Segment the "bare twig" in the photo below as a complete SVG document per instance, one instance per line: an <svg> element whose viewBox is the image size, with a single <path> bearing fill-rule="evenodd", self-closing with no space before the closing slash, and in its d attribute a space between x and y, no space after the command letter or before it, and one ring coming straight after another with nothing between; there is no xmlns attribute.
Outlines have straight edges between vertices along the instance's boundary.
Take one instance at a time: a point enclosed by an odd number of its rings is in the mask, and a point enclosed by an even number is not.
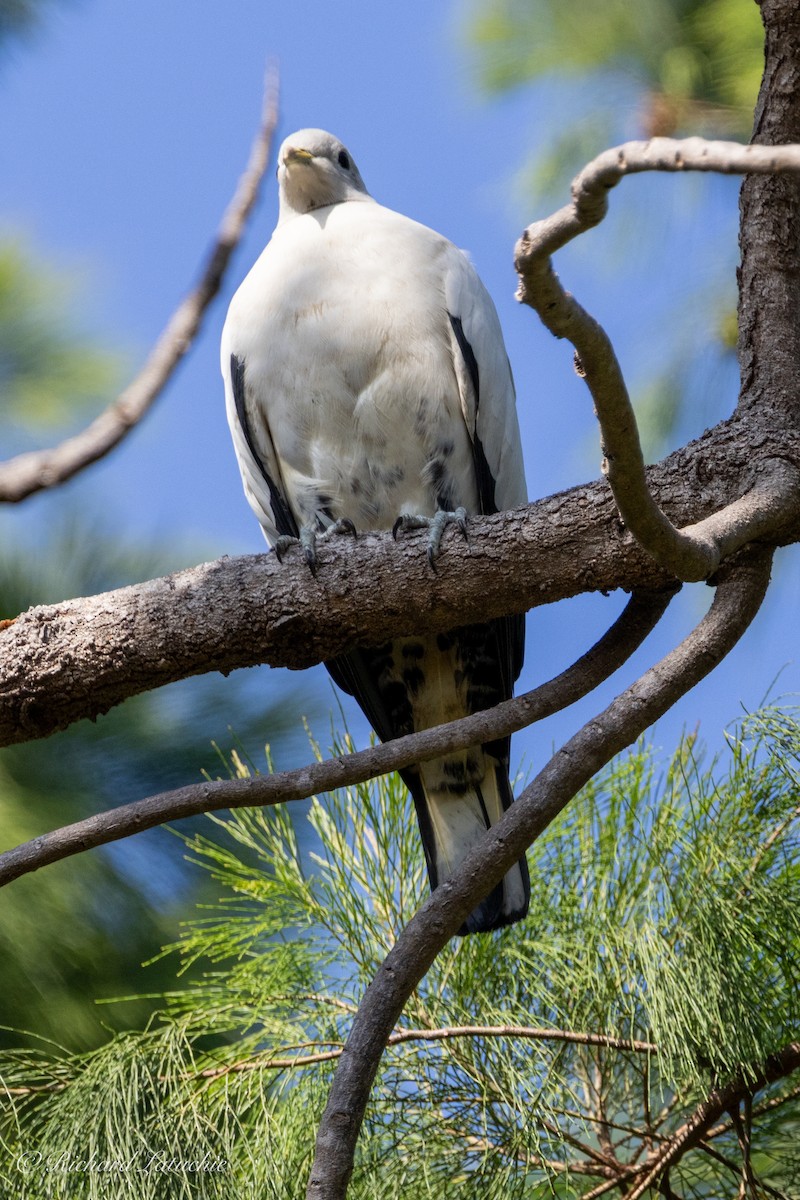
<svg viewBox="0 0 800 1200"><path fill-rule="evenodd" d="M800 174L800 146L768 146L658 138L645 142L632 142L604 152L584 168L572 184L572 203L526 229L516 248L516 265L520 278L518 298L533 307L554 336L568 338L576 349L576 365L591 391L601 429L604 468L623 522L642 547L676 577L687 581L709 578L721 560L746 543L759 538L797 510L800 476L796 467L776 456L742 497L706 519L678 530L657 504L648 485L635 417L618 360L606 332L563 288L552 267L550 256L574 237L599 223L608 210L608 191L626 175L647 171L709 171L729 174L791 172Z"/></svg>
<svg viewBox="0 0 800 1200"><path fill-rule="evenodd" d="M248 780L230 780L195 784L124 805L42 835L0 855L0 886L50 863L167 822L217 809L273 805L349 785L474 744L506 736L575 702L607 678L635 651L663 614L673 591L632 596L620 617L599 641L572 666L542 686L494 708L445 725L348 755L313 763L296 770Z"/></svg>
<svg viewBox="0 0 800 1200"><path fill-rule="evenodd" d="M741 1174L741 1164L734 1161L721 1153L705 1141L700 1141L697 1148L711 1158L723 1165L739 1178ZM762 1180L757 1180L758 1191L756 1195L760 1199L760 1195L773 1196L780 1200L791 1200L786 1193L773 1188Z"/></svg>
<svg viewBox="0 0 800 1200"><path fill-rule="evenodd" d="M800 1085L781 1095L769 1098L753 1108L753 1117L757 1118L770 1112L793 1100L800 1098ZM717 1125L708 1130L704 1138L709 1141L730 1132L733 1128L733 1122L729 1120Z"/></svg>
<svg viewBox="0 0 800 1200"><path fill-rule="evenodd" d="M199 282L175 310L138 375L108 407L81 432L52 448L25 453L0 464L0 501L19 502L39 491L59 485L109 453L140 421L158 397L194 340L206 310L219 289L231 256L237 246L258 196L261 181L268 162L278 116L278 70L271 68L267 76L260 127L251 148L248 163L220 225L215 242L208 256Z"/></svg>
<svg viewBox="0 0 800 1200"><path fill-rule="evenodd" d="M732 1107L731 1115L741 1153L741 1182L740 1189L744 1198L749 1191L754 1200L758 1200L756 1192L756 1182L751 1159L752 1117L752 1094L747 1093L743 1098L744 1116L739 1112L739 1102Z"/></svg>
<svg viewBox="0 0 800 1200"><path fill-rule="evenodd" d="M611 1126L607 1116L605 1100L605 1081L600 1062L597 1058L593 1063L593 1088L596 1099L596 1108L598 1132L598 1139L605 1156L612 1161L618 1162L617 1151L611 1135Z"/></svg>
<svg viewBox="0 0 800 1200"><path fill-rule="evenodd" d="M658 1048L651 1043L605 1035L537 1027L509 1025L493 1026L474 1025L446 1027L437 1029L406 1029L396 1031L389 1036L386 1046L395 1046L413 1042L445 1041L463 1038L506 1038L596 1046L638 1053L654 1053ZM228 1065L205 1069L199 1073L201 1077L213 1078L231 1073L261 1069L286 1069L305 1066L338 1059L344 1051L342 1047L305 1056L276 1058L265 1056Z"/></svg>
<svg viewBox="0 0 800 1200"><path fill-rule="evenodd" d="M387 1046L395 1046L419 1042L441 1042L465 1038L505 1038L595 1046L635 1053L648 1054L658 1051L652 1043L608 1035L540 1027L509 1025L486 1026L482 1025L445 1027L434 1029L400 1029L390 1035ZM321 1044L335 1047L304 1055L296 1054L290 1056L287 1051L308 1048L320 1042L307 1042L297 1046L283 1047L279 1057L267 1052L257 1057L203 1069L186 1078L213 1079L235 1074L264 1070L291 1070L336 1060L343 1054L344 1044L326 1042ZM64 1080L44 1084L3 1088L5 1093L16 1097L65 1090L70 1084Z"/></svg>
<svg viewBox="0 0 800 1200"><path fill-rule="evenodd" d="M688 638L618 697L561 748L522 795L463 862L458 871L440 886L407 926L366 991L338 1067L318 1133L316 1156L308 1187L308 1200L341 1200L346 1194L357 1140L373 1079L387 1040L411 992L475 904L493 887L577 792L612 757L630 743L721 661L737 642L757 613L769 582L769 553L753 548L735 564L723 566L712 608Z"/></svg>
<svg viewBox="0 0 800 1200"><path fill-rule="evenodd" d="M568 1163L557 1160L550 1160L538 1155L528 1153L523 1147L515 1146L511 1149L484 1136L477 1136L452 1124L443 1115L440 1122L457 1145L465 1145L484 1154L491 1153L500 1156L512 1157L529 1168L534 1168L555 1173L571 1173L577 1175L587 1175L596 1177L607 1170L590 1161L575 1161Z"/></svg>

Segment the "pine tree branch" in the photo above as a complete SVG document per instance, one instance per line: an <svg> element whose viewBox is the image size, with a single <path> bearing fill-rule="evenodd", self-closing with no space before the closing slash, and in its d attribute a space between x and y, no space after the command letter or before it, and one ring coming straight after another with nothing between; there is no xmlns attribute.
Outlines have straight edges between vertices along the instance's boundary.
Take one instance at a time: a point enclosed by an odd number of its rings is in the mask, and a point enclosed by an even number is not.
<svg viewBox="0 0 800 1200"><path fill-rule="evenodd" d="M206 310L219 290L230 259L240 240L259 193L260 185L268 163L278 116L278 71L272 67L267 76L260 126L252 145L248 162L221 222L215 242L208 256L199 281L174 312L137 376L109 406L82 431L54 447L25 453L0 464L0 502L17 503L38 492L62 484L109 453L142 419L159 396L196 337Z"/></svg>
<svg viewBox="0 0 800 1200"><path fill-rule="evenodd" d="M735 1080L723 1088L713 1091L696 1109L680 1128L639 1170L639 1176L633 1187L623 1195L623 1200L640 1200L654 1183L689 1151L707 1137L710 1129L723 1113L734 1111L745 1098L752 1097L762 1088L783 1078L800 1069L800 1043L793 1041L771 1056L754 1072L749 1073L746 1080Z"/></svg>
<svg viewBox="0 0 800 1200"><path fill-rule="evenodd" d="M771 1112L787 1103L800 1097L800 1085L781 1095L769 1098L753 1108L753 1117L757 1118ZM705 1136L707 1140L712 1140L732 1131L734 1122L728 1120L708 1130Z"/></svg>
<svg viewBox="0 0 800 1200"><path fill-rule="evenodd" d="M509 1025L488 1026L482 1025L444 1027L437 1029L404 1029L393 1032L386 1043L389 1047L414 1042L434 1042L465 1038L503 1038L565 1043L586 1046L595 1046L643 1054L657 1053L657 1046L653 1043L601 1034L527 1026ZM342 1056L344 1045L334 1049L294 1058L262 1056L219 1067L207 1068L197 1074L203 1078L214 1078L232 1073L262 1069L287 1069L336 1060Z"/></svg>
<svg viewBox="0 0 800 1200"><path fill-rule="evenodd" d="M218 809L274 805L361 782L378 775L469 746L507 736L576 702L616 671L639 646L663 614L675 590L632 596L619 618L591 649L556 678L529 692L488 710L453 722L345 756L311 764L295 770L248 780L229 780L192 785L124 805L39 836L0 855L0 886L51 863L164 823Z"/></svg>
<svg viewBox="0 0 800 1200"><path fill-rule="evenodd" d="M316 1155L308 1187L308 1200L341 1200L346 1195L357 1140L372 1083L387 1040L410 994L450 937L454 935L476 903L496 884L583 785L717 665L728 654L756 616L769 582L770 553L754 548L722 568L712 608L690 635L576 734L558 752L449 879L441 885L406 927L366 991L337 1070L318 1133Z"/></svg>
<svg viewBox="0 0 800 1200"><path fill-rule="evenodd" d="M640 1054L657 1054L657 1046L653 1043L603 1034L539 1027L512 1025L471 1025L445 1027L434 1029L399 1029L390 1035L386 1046L396 1046L419 1042L441 1042L459 1039L505 1038L601 1047ZM333 1049L316 1051L307 1055L289 1055L289 1051L307 1048L321 1043L306 1042L292 1046L282 1047L276 1057L269 1051L256 1057L218 1066L204 1068L184 1077L188 1079L217 1079L228 1075L264 1070L291 1070L337 1060L344 1051L344 1044L335 1043ZM3 1088L6 1094L16 1097L66 1090L70 1081L60 1080L46 1084Z"/></svg>
<svg viewBox="0 0 800 1200"><path fill-rule="evenodd" d="M558 338L567 337L576 349L576 368L590 388L601 429L603 465L622 520L641 546L665 569L684 581L707 579L723 559L743 545L763 536L779 521L796 513L800 488L800 470L777 455L748 492L708 518L679 529L666 517L648 485L636 421L618 360L606 332L562 286L553 269L550 256L573 238L599 223L608 211L608 192L627 175L647 171L696 171L749 174L800 173L800 145L771 147L707 141L696 137L684 140L656 138L648 142L631 142L604 152L584 168L572 184L572 202L550 217L527 227L516 248L516 266L521 280L517 298L534 308L548 329Z"/></svg>

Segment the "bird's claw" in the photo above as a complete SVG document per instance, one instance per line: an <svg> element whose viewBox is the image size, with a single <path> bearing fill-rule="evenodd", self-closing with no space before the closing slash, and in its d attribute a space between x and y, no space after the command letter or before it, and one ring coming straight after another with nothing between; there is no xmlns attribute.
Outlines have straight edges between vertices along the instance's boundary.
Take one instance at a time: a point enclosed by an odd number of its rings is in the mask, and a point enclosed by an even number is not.
<svg viewBox="0 0 800 1200"><path fill-rule="evenodd" d="M358 537L356 528L353 522L348 518L339 518L332 523L324 532L323 536L348 534L355 539Z"/></svg>
<svg viewBox="0 0 800 1200"><path fill-rule="evenodd" d="M279 562L283 562L283 556L289 548L299 545L312 575L316 574L318 564L317 547L317 540L332 534L348 534L356 539L357 533L354 523L348 518L339 518L328 527L321 531L314 525L306 525L302 526L298 537L283 535L276 540L274 548Z"/></svg>
<svg viewBox="0 0 800 1200"><path fill-rule="evenodd" d="M285 553L292 547L299 546L312 575L315 575L318 562L316 548L316 543L318 535L316 529L311 526L303 526L300 530L299 536L283 535L276 540L274 548L278 561L282 563Z"/></svg>
<svg viewBox="0 0 800 1200"><path fill-rule="evenodd" d="M436 570L435 561L440 552L443 533L448 524L456 524L467 542L469 538L467 523L467 511L462 505L453 511L440 510L432 517L410 514L404 514L398 517L392 528L392 534L395 541L400 530L428 528L427 558L432 570Z"/></svg>

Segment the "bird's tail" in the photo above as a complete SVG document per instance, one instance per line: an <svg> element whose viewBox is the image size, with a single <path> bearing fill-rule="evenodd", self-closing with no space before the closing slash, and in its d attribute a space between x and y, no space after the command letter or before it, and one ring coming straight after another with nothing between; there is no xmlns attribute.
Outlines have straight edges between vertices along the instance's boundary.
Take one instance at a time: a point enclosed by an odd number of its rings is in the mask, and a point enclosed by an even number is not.
<svg viewBox="0 0 800 1200"><path fill-rule="evenodd" d="M468 852L491 826L495 824L513 801L507 763L495 758L486 748L472 747L463 752L422 764L402 774L415 803L432 890L452 874ZM467 918L459 933L487 932L514 923L526 915L530 893L529 876L526 861L522 858Z"/></svg>

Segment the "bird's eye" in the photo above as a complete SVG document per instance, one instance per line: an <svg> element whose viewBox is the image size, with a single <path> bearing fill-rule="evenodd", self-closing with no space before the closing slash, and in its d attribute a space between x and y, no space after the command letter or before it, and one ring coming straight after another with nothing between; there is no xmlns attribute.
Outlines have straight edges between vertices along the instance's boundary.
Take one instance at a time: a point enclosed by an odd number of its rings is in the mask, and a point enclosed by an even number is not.
<svg viewBox="0 0 800 1200"><path fill-rule="evenodd" d="M351 165L350 158L345 150L340 150L338 154L338 162L341 167L346 170L349 170Z"/></svg>

